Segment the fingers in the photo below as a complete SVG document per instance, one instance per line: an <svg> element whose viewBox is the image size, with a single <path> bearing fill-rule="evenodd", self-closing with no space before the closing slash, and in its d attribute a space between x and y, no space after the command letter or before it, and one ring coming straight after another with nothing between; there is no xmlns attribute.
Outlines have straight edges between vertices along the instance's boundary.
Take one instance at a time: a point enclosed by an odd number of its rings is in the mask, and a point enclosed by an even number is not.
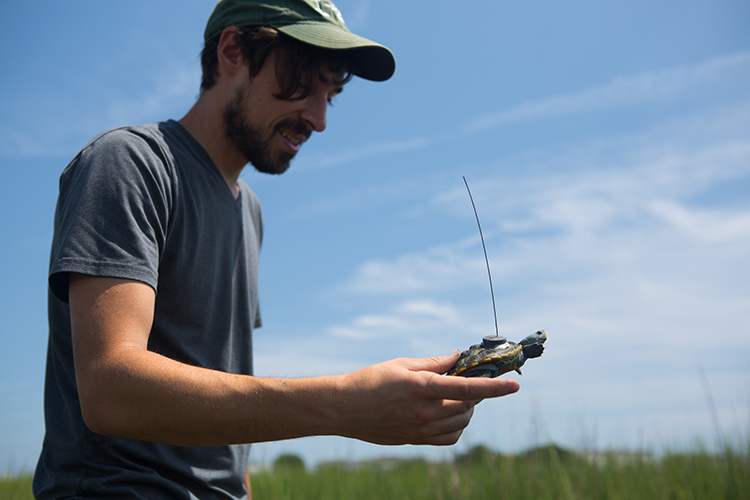
<svg viewBox="0 0 750 500"><path fill-rule="evenodd" d="M402 359L408 369L414 371L432 372L436 376L430 377L428 385L428 396L436 399L469 400L479 400L507 395L518 391L520 385L515 380L498 378L438 376L445 373L454 366L460 355L461 351L457 350L446 356L415 359Z"/></svg>
<svg viewBox="0 0 750 500"><path fill-rule="evenodd" d="M469 425L474 411L474 404L465 403L461 403L465 409L464 411L450 413L444 417L436 419L425 424L421 428L423 435L415 444L442 445L451 445L456 443L462 434L464 429Z"/></svg>
<svg viewBox="0 0 750 500"><path fill-rule="evenodd" d="M427 386L427 396L436 399L444 399L462 401L476 401L484 399L498 397L517 392L519 388L518 382L512 379L499 378L473 378L435 375L429 378Z"/></svg>

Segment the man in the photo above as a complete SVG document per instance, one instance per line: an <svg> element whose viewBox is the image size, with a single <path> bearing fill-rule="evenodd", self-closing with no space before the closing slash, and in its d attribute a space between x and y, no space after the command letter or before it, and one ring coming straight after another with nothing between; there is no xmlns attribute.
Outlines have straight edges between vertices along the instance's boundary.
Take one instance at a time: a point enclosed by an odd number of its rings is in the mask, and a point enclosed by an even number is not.
<svg viewBox="0 0 750 500"><path fill-rule="evenodd" d="M346 375L286 380L252 377L251 333L260 323L257 289L258 254L262 235L262 218L257 198L239 176L247 162L262 172L281 174L312 133L325 130L327 106L352 74L376 81L388 80L396 65L389 49L350 33L333 3L321 0L288 0L267 4L258 0L220 0L209 20L205 35L202 91L196 103L181 120L111 130L98 135L73 159L61 176L49 278L50 335L45 392L46 434L34 481L36 498L142 498L146 499L241 498L246 494L243 478L250 443L318 435L338 435L381 444L455 444L480 400L517 391L517 382L503 379L470 379L441 376L458 360L458 352L439 358L390 360Z"/></svg>

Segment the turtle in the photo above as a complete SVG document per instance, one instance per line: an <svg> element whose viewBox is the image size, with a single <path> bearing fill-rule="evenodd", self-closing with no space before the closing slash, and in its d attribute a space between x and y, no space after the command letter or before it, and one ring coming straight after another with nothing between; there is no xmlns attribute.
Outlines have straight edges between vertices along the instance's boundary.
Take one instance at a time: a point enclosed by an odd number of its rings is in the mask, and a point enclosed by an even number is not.
<svg viewBox="0 0 750 500"><path fill-rule="evenodd" d="M481 344L472 345L468 350L463 351L457 363L446 373L450 376L481 377L493 378L513 370L521 374L521 368L527 359L539 357L542 355L544 348L543 344L547 338L546 330L540 330L517 343L508 340L504 337L496 335L492 336L485 336Z"/></svg>

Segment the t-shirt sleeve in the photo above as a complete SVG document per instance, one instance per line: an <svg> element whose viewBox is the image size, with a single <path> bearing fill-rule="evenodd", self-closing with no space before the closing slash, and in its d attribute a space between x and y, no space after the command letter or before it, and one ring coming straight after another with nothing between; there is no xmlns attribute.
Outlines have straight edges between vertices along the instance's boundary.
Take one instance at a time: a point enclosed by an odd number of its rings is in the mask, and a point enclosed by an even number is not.
<svg viewBox="0 0 750 500"><path fill-rule="evenodd" d="M248 243L248 248L257 248L256 252L260 250L262 243L264 227L264 221L260 203L256 195L250 189L244 181L240 178L240 184L242 192L243 208L245 212L244 219L251 224L253 230L248 232L256 237L254 241ZM254 330L262 327L262 320L259 301L256 300L254 314L255 320L253 326ZM257 269L251 268L250 272L255 274L255 278L257 281Z"/></svg>
<svg viewBox="0 0 750 500"><path fill-rule="evenodd" d="M72 272L96 276L116 277L142 281L157 290L159 259L167 235L170 202L169 187L170 179L168 158L156 141L124 129L116 129L96 138L70 163L61 176L59 197L55 217L55 239L53 243L50 266L49 282L52 293L61 300L67 303L69 276Z"/></svg>

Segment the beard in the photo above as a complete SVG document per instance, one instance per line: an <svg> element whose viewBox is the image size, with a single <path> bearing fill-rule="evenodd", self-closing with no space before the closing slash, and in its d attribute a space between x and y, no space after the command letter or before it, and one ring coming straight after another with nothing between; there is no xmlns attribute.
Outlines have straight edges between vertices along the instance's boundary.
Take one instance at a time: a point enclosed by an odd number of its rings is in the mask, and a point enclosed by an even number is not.
<svg viewBox="0 0 750 500"><path fill-rule="evenodd" d="M272 150L272 142L281 127L308 138L312 131L302 122L293 118L288 118L280 122L272 129L266 133L258 127L249 124L246 119L245 88L238 88L234 96L226 105L223 114L224 133L229 142L240 151L247 161L251 163L258 172L277 175L284 173L289 167L294 154L287 151L283 151L274 154Z"/></svg>

